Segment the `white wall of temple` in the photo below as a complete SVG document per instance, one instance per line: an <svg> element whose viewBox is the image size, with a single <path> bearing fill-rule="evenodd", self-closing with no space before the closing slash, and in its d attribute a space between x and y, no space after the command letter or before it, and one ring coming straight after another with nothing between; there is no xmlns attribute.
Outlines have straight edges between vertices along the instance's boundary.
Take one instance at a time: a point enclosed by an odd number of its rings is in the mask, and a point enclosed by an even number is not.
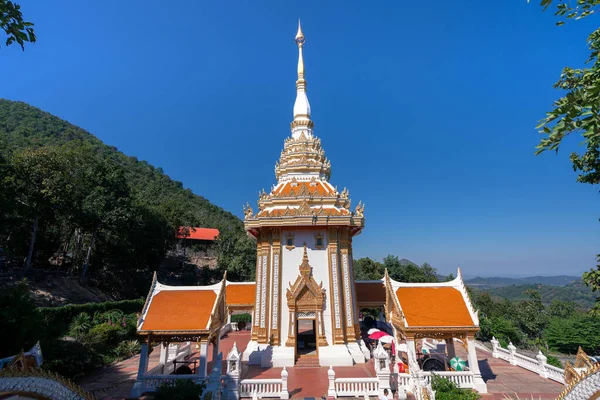
<svg viewBox="0 0 600 400"><path fill-rule="evenodd" d="M283 346L288 337L289 321L289 310L287 305L286 292L290 285L294 283L299 275L299 267L302 262L304 247L304 243L306 243L309 262L312 268L314 278L318 284L322 282L323 287L326 291L326 305L323 314L326 337L329 344L333 343L332 337L331 314L329 302L329 295L330 289L328 260L327 257L327 232L323 230L314 229L316 230L286 230L282 231L281 243L282 243L282 262L281 307L280 311L281 329L281 342ZM316 249L315 236L318 234L323 235L323 249ZM287 239L289 235L293 235L295 248L289 251L286 247Z"/></svg>

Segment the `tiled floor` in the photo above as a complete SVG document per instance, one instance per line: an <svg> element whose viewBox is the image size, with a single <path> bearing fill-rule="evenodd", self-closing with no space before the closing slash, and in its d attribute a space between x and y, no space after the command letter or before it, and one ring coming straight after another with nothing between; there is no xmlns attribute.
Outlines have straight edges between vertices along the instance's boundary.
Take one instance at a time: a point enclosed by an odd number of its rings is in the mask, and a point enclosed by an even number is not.
<svg viewBox="0 0 600 400"><path fill-rule="evenodd" d="M508 395L518 394L520 398L530 400L532 395L534 399L555 399L565 387L550 380L544 379L533 373L521 368L513 366L505 361L492 358L490 354L483 351L478 351L479 364L484 379L487 383L489 394L483 396L483 400L502 400ZM85 378L80 383L83 388L93 392L97 397L105 400L127 398L137 374L139 355L113 365ZM288 368L288 385L290 393L293 398L303 398L313 397L318 399L326 396L328 383L327 373L328 367L318 368ZM250 339L250 332L232 332L221 339L220 348L225 358L235 342L240 352L245 349ZM369 363L347 367L335 367L336 377L374 377L375 373L372 360ZM282 368L264 369L256 366L245 366L244 378L279 378ZM156 348L150 355L149 369L157 364L160 351ZM212 360L212 348L208 348L209 363L207 371L210 371ZM197 357L196 353L191 357Z"/></svg>

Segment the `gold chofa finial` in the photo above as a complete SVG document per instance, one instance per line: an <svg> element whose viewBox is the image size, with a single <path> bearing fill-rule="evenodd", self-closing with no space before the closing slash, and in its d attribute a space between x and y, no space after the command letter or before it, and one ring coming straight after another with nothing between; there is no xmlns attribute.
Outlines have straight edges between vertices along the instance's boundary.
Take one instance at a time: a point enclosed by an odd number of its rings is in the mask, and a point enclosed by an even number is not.
<svg viewBox="0 0 600 400"><path fill-rule="evenodd" d="M298 46L300 47L304 44L305 40L304 34L303 34L301 26L300 19L298 21L298 29L297 34L295 38L295 40Z"/></svg>

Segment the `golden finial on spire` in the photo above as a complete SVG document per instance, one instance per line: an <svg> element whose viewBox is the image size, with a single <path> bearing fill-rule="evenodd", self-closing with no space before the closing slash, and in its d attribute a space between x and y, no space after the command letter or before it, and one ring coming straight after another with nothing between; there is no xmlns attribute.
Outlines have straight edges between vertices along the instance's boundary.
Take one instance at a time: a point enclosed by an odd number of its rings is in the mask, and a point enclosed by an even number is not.
<svg viewBox="0 0 600 400"><path fill-rule="evenodd" d="M297 34L295 38L295 40L298 46L300 47L304 44L305 40L302 30L300 20L299 18L298 23L298 29Z"/></svg>

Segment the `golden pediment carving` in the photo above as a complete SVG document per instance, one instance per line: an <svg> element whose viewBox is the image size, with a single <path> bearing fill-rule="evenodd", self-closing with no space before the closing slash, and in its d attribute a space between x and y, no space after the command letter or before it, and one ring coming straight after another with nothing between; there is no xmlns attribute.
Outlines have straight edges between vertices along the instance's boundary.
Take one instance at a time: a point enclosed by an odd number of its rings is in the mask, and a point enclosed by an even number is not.
<svg viewBox="0 0 600 400"><path fill-rule="evenodd" d="M289 308L298 311L308 310L313 311L323 310L325 305L325 290L322 286L322 283L318 284L312 275L312 268L309 263L306 244L305 244L302 264L299 267L299 275L294 283L290 285L286 292L286 297Z"/></svg>

